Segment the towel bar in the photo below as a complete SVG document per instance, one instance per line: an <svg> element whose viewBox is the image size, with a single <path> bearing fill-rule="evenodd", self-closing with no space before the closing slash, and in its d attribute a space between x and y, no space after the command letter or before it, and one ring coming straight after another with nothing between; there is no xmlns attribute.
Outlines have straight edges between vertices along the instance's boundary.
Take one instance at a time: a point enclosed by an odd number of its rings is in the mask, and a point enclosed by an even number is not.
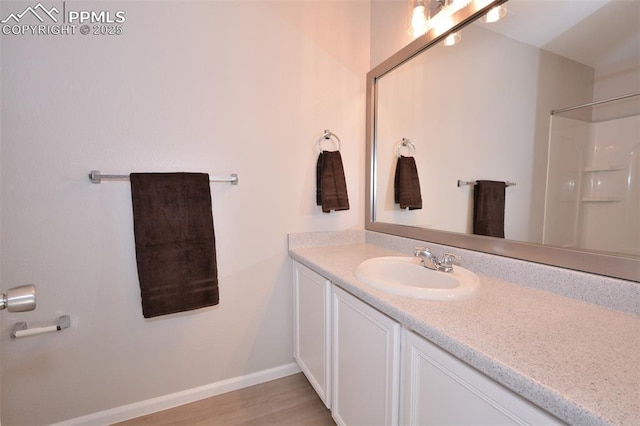
<svg viewBox="0 0 640 426"><path fill-rule="evenodd" d="M103 174L98 170L91 170L88 175L90 181L94 184L100 184L103 180L118 181L129 181L129 175L121 175ZM227 177L220 177L210 176L210 182L228 182L233 185L237 185L239 180L238 174L231 174Z"/></svg>
<svg viewBox="0 0 640 426"><path fill-rule="evenodd" d="M477 182L475 181L467 181L457 180L457 186L459 187L469 185L476 185ZM505 184L507 186L515 186L516 184L517 183L513 182L506 181Z"/></svg>
<svg viewBox="0 0 640 426"><path fill-rule="evenodd" d="M26 321L23 321L15 323L12 329L11 334L11 338L19 338L23 337L30 336L52 332L56 331L60 331L70 327L70 315L59 316L58 323L55 325L33 328L29 329Z"/></svg>

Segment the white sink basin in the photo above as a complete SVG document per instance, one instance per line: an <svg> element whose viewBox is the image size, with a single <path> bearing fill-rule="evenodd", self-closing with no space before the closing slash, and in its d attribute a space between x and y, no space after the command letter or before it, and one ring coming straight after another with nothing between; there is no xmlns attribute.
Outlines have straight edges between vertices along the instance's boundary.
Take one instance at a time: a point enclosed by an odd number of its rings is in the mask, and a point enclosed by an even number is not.
<svg viewBox="0 0 640 426"><path fill-rule="evenodd" d="M470 271L455 265L454 270L448 273L428 269L420 264L421 259L417 257L393 257L372 258L363 262L355 269L355 275L357 279L370 286L387 293L423 299L438 300L457 300L469 297L479 288L480 282L478 276Z"/></svg>

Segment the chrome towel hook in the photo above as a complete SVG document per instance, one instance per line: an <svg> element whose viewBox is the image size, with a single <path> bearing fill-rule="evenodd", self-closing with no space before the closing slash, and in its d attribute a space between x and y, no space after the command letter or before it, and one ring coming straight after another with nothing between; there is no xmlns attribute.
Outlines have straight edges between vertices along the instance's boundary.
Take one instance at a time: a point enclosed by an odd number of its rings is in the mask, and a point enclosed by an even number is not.
<svg viewBox="0 0 640 426"><path fill-rule="evenodd" d="M330 140L333 138L335 139L334 142L336 148L335 151L340 151L341 147L341 142L337 135L330 131L325 129L322 136L316 141L316 148L320 154L322 151L321 142L324 140Z"/></svg>

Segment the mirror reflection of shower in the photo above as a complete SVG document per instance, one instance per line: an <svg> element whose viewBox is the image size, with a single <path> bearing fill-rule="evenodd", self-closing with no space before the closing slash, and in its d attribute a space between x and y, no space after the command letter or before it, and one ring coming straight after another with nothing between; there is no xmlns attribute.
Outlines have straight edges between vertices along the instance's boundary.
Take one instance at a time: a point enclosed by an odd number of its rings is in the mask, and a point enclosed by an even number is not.
<svg viewBox="0 0 640 426"><path fill-rule="evenodd" d="M564 247L613 252L634 256L640 256L640 92L583 105L553 111L551 117L546 198L545 202L544 243Z"/></svg>

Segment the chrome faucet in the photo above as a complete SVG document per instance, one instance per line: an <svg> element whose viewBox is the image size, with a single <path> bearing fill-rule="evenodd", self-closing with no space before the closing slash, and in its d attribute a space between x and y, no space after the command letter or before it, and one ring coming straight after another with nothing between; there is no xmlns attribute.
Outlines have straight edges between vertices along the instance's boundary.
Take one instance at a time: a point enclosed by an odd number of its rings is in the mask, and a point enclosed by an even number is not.
<svg viewBox="0 0 640 426"><path fill-rule="evenodd" d="M429 269L445 272L453 272L453 264L455 261L459 262L461 257L448 252L443 255L440 261L435 255L431 253L430 249L426 247L416 247L414 250L414 256L421 258L421 265Z"/></svg>

